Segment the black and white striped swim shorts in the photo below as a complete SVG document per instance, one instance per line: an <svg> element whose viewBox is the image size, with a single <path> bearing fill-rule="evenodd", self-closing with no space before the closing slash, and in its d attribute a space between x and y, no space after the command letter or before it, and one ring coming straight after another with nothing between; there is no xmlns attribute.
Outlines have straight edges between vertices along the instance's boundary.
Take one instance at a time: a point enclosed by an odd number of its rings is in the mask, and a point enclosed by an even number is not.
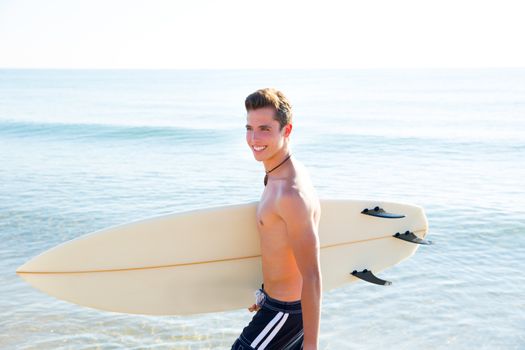
<svg viewBox="0 0 525 350"><path fill-rule="evenodd" d="M257 291L257 305L261 306L247 327L245 327L239 337L232 346L232 350L295 350L303 349L303 331L301 301L286 302L277 300L270 297L265 293L263 287Z"/></svg>

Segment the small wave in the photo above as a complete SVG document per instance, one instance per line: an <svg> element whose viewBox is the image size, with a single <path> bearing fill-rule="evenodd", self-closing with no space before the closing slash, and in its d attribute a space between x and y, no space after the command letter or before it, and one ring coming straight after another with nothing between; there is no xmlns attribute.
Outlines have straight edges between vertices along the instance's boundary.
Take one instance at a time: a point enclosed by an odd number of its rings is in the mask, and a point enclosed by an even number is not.
<svg viewBox="0 0 525 350"><path fill-rule="evenodd" d="M5 137L28 138L32 138L36 137L50 139L98 140L109 139L125 140L150 139L170 139L175 138L179 140L184 139L201 139L211 137L215 138L221 135L225 135L228 130L181 127L179 126L156 126L86 123L35 122L25 121L0 120L0 135Z"/></svg>

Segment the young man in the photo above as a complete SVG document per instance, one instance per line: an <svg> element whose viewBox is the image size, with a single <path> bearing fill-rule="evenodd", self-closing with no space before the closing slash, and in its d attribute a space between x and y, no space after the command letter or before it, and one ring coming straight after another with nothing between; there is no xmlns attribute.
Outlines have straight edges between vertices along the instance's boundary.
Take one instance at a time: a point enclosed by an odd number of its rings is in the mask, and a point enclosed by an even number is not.
<svg viewBox="0 0 525 350"><path fill-rule="evenodd" d="M233 350L296 349L313 350L318 348L318 340L322 291L319 252L318 228L320 217L320 204L306 170L290 153L289 139L292 129L292 115L291 106L286 97L279 91L267 88L259 90L248 96L245 101L247 113L246 140L256 160L263 162L266 173L264 180L265 187L257 209L257 221L260 238L262 259L263 285L257 292L256 303L249 308L250 312L257 311L252 320L232 346Z"/></svg>

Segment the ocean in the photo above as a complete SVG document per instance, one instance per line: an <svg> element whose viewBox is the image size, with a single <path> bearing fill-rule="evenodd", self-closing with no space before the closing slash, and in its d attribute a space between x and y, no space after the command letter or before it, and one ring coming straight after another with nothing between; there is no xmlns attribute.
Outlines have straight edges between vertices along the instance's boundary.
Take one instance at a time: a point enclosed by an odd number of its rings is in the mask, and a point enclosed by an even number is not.
<svg viewBox="0 0 525 350"><path fill-rule="evenodd" d="M254 160L244 140L244 97L261 87L277 87L289 97L294 109L294 128L291 136L293 156L305 164L321 198L356 198L402 201L424 206L429 222L429 238L436 244L421 247L414 256L378 275L394 283L387 288L359 282L324 294L319 349L525 349L525 69L405 70L0 70L0 273L0 349L228 349L253 315L246 310L191 316L154 317L103 312L63 302L36 291L15 274L16 268L32 257L60 243L93 231L146 217L214 206L256 201L262 192L263 166Z"/></svg>

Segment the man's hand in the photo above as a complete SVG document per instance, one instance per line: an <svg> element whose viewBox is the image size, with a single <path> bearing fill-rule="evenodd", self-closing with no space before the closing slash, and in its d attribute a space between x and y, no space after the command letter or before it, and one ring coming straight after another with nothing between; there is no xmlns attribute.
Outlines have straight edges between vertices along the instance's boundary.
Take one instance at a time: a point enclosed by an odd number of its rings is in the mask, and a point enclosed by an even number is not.
<svg viewBox="0 0 525 350"><path fill-rule="evenodd" d="M252 312L260 310L261 307L255 304L254 304L247 309L251 312Z"/></svg>
<svg viewBox="0 0 525 350"><path fill-rule="evenodd" d="M318 347L314 345L308 346L309 345L304 345L302 349L305 350L318 350Z"/></svg>

